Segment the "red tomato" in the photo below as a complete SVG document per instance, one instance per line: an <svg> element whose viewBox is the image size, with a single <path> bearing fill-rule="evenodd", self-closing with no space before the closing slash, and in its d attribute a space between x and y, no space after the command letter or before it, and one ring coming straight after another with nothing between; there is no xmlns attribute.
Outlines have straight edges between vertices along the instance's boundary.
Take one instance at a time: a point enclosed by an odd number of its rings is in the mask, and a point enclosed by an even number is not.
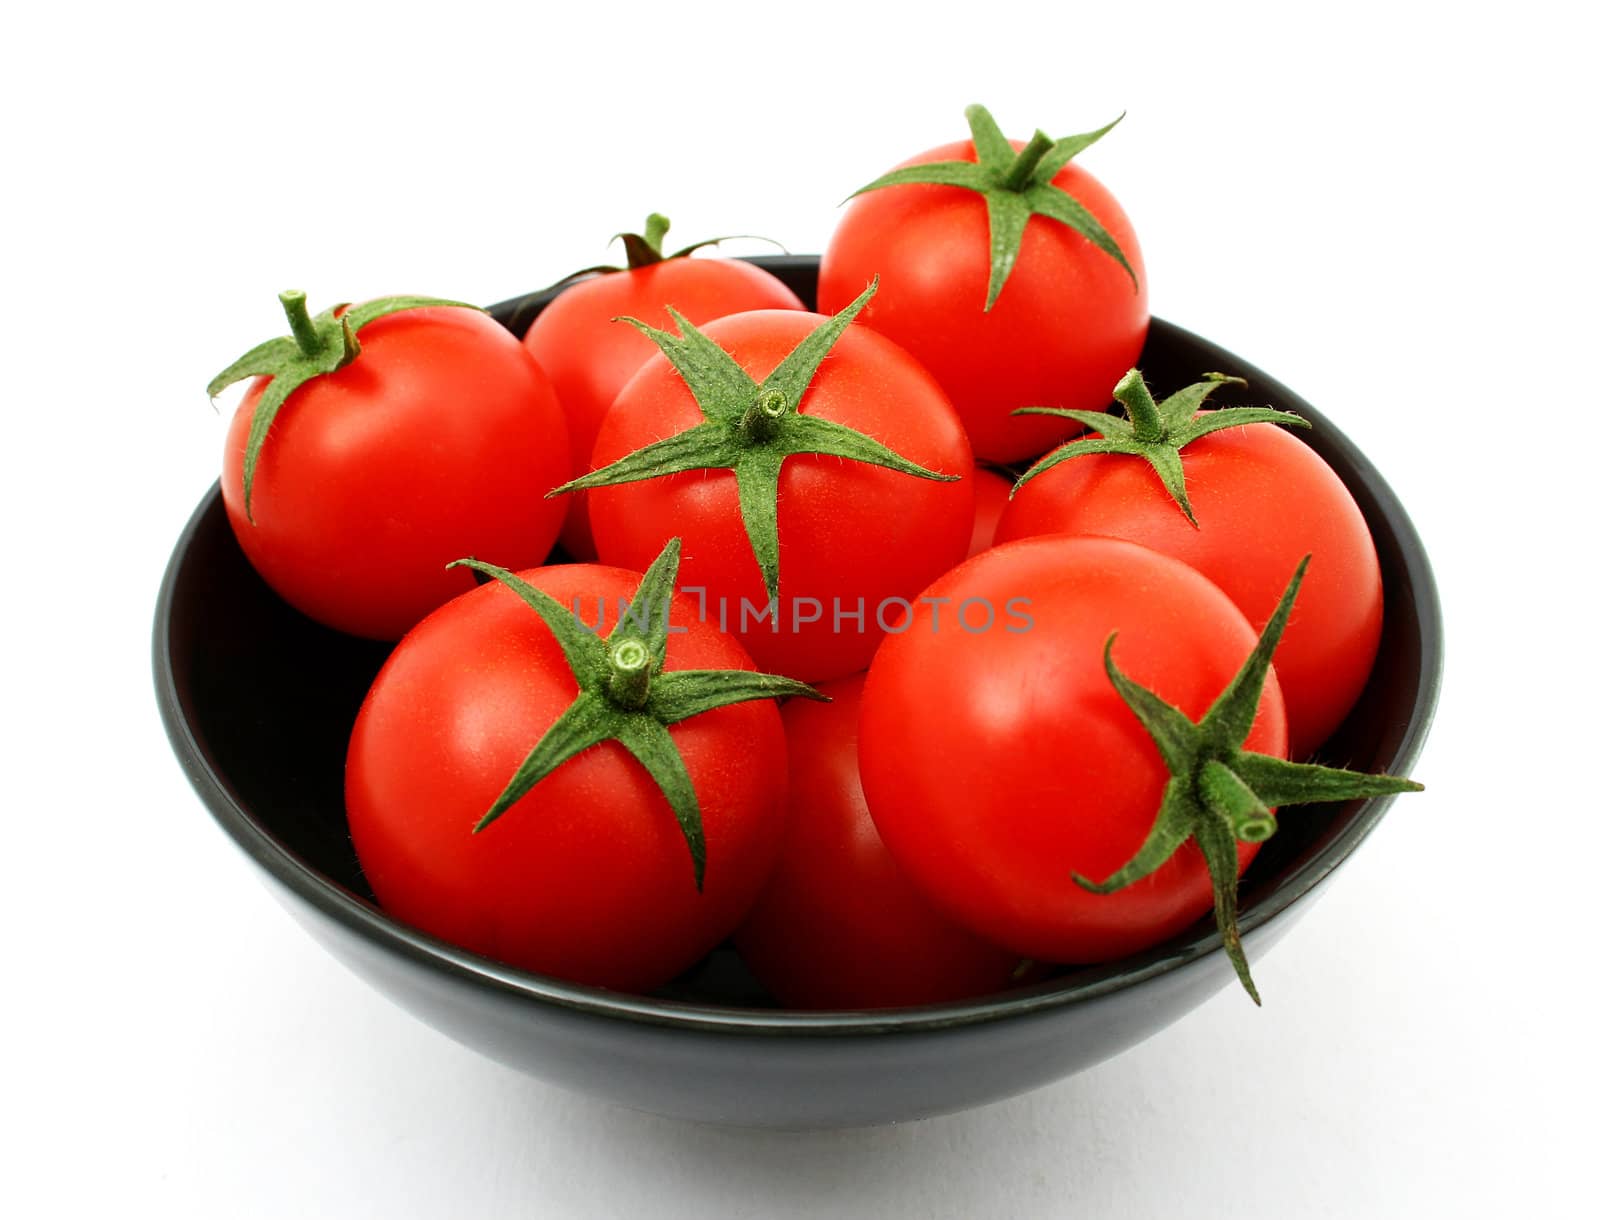
<svg viewBox="0 0 1600 1220"><path fill-rule="evenodd" d="M742 260L676 257L635 269L612 272L577 282L563 290L534 320L522 341L550 377L566 414L576 474L585 472L601 422L624 383L658 350L647 337L616 318L633 317L657 327L669 327L668 305L696 325L733 313L762 309L804 309L803 304L788 287L768 272ZM563 547L577 559L591 559L595 554L585 494L575 492L561 539Z"/></svg>
<svg viewBox="0 0 1600 1220"><path fill-rule="evenodd" d="M1228 685L1256 643L1249 622L1219 589L1188 566L1131 543L1107 539L1049 537L1001 545L968 561L924 591L907 632L885 639L869 672L860 719L860 773L872 817L892 855L920 890L971 931L1026 958L1083 963L1109 960L1147 948L1187 928L1211 909L1214 895L1205 862L1192 839L1151 876L1111 895L1094 894L1073 881L1074 872L1098 882L1132 859L1154 823L1169 773L1151 738L1111 684L1103 664L1107 638L1115 631L1114 659L1124 672L1197 721ZM1270 672L1246 749L1282 757L1287 746L1282 697ZM1259 845L1238 844L1241 870ZM994 611L988 630L961 626L985 621L984 606Z"/></svg>
<svg viewBox="0 0 1600 1220"><path fill-rule="evenodd" d="M347 759L346 796L351 832L361 865L382 907L397 918L470 950L533 971L613 989L644 991L668 981L718 944L744 916L775 859L782 833L786 772L785 742L776 707L769 701L726 706L682 721L669 729L698 795L706 849L704 891L698 892L683 833L658 785L622 745L608 740L563 763L480 835L472 830L538 740L572 702L579 687L549 627L507 588L491 583L451 602L418 625L397 647L372 687L355 726ZM637 573L591 565L565 565L524 573L524 578L605 632L641 582ZM732 638L695 620L693 602L675 597L665 669L750 669L750 659Z"/></svg>
<svg viewBox="0 0 1600 1220"><path fill-rule="evenodd" d="M444 568L462 555L480 554L517 568L542 563L560 529L566 506L543 495L568 476L570 461L565 421L549 381L512 335L487 315L470 309L429 307L388 314L360 328L360 354L342 369L313 378L292 393L279 410L260 452L252 494L253 523L245 515L242 468L253 412L269 379L256 379L233 418L227 436L221 485L225 508L242 549L260 574L285 600L321 623L357 635L394 640L434 608L474 585L470 572Z"/></svg>
<svg viewBox="0 0 1600 1220"><path fill-rule="evenodd" d="M590 491L591 520L601 559L625 567L643 567L672 535L683 536L682 589L703 588L706 617L738 635L761 669L815 682L861 670L907 598L963 558L973 522L972 457L958 418L935 381L903 349L869 330L850 325L823 362L795 410L854 428L925 468L959 479L942 483L839 457L799 454L784 461L777 486L780 587L775 616L754 617L769 606L765 585L741 515L736 477L730 469L696 470ZM693 395L665 356L656 356L626 385L602 425L591 462L597 468L706 421ZM760 311L715 320L703 329L753 378L760 382L825 319L806 312Z"/></svg>
<svg viewBox="0 0 1600 1220"><path fill-rule="evenodd" d="M1001 990L1012 980L1018 956L976 938L933 907L908 880L886 851L868 813L857 766L856 731L865 674L822 686L832 704L790 700L781 711L788 743L791 773L788 820L780 860L751 913L735 935L735 945L753 972L785 1006L808 1008L879 1008L951 1001Z"/></svg>
<svg viewBox="0 0 1600 1220"><path fill-rule="evenodd" d="M1146 459L1120 454L1091 454L1064 461L1024 483L1002 516L997 535L998 542L1051 533L1126 538L1176 558L1205 574L1232 599L1258 631L1277 605L1286 575L1306 553L1313 558L1274 662L1283 693L1295 756L1309 755L1333 732L1360 696L1376 657L1383 617L1382 581L1374 544L1359 507L1332 469L1295 435L1273 424L1249 424L1200 437L1182 448L1183 471L1197 526L1189 522Z"/></svg>
<svg viewBox="0 0 1600 1220"><path fill-rule="evenodd" d="M968 558L993 546L1000 517L1007 506L1014 484L1012 479L994 470L979 468L974 472L975 513L973 530L968 552Z"/></svg>
<svg viewBox="0 0 1600 1220"><path fill-rule="evenodd" d="M841 309L875 273L881 277L881 289L861 317L866 325L900 344L925 365L952 399L979 459L1003 463L1034 456L1079 428L1062 418L1010 415L1015 408L1040 405L1082 410L1103 410L1117 381L1139 357L1150 321L1143 262L1132 226L1110 192L1073 161L1050 181L1084 205L1116 240L1138 278L1138 286L1113 258L1059 222L1036 215L1028 219L1015 267L990 311L984 310L990 276L989 221L984 197L960 187L914 184L872 190L852 200L822 257L817 306L824 314ZM975 159L974 145L969 141L937 147L903 164Z"/></svg>

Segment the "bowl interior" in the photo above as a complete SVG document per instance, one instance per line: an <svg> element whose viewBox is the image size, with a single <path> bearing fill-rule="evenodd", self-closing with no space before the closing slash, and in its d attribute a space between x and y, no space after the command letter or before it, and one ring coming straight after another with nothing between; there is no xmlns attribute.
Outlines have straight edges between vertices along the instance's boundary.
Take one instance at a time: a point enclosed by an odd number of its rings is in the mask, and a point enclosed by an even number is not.
<svg viewBox="0 0 1600 1220"><path fill-rule="evenodd" d="M239 841L262 836L280 849L264 862L293 887L339 903L373 904L345 826L342 791L345 746L359 705L391 646L355 639L321 627L287 606L258 577L238 548L214 487L196 513L173 557L156 622L156 677L175 747L222 824ZM1440 652L1437 596L1423 549L1401 505L1361 453L1314 409L1266 374L1196 336L1156 319L1140 364L1159 395L1217 369L1247 377L1250 390L1224 389L1215 400L1269 404L1305 414L1315 425L1304 436L1348 484L1372 529L1385 578L1386 612L1383 638L1373 677L1351 717L1319 753L1320 761L1364 770L1403 773L1420 748L1438 689ZM1351 852L1381 816L1387 801L1297 808L1260 852L1241 884L1241 924L1247 931L1302 896ZM661 993L663 1017L683 1007L765 1009L773 1003L725 948ZM1110 967L1062 971L1026 991L1068 1001L1075 992L1214 950L1216 938L1207 921L1169 944ZM785 256L756 259L812 302L816 283L816 258ZM543 292L501 304L493 313L519 336L551 293Z"/></svg>

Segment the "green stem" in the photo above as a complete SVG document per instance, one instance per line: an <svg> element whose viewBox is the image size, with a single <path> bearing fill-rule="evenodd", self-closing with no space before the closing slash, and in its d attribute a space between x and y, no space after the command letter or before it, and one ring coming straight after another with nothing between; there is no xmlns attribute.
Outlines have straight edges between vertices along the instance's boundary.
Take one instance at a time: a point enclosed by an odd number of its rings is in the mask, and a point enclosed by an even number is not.
<svg viewBox="0 0 1600 1220"><path fill-rule="evenodd" d="M1274 833L1276 824L1270 810L1242 780L1225 764L1214 759L1206 762L1201 769L1198 779L1199 792L1204 805L1228 823L1236 839L1252 843L1264 841Z"/></svg>
<svg viewBox="0 0 1600 1220"><path fill-rule="evenodd" d="M623 242L628 270L636 270L655 265L665 260L662 248L663 239L670 228L670 220L659 212L648 215L643 234L624 233L619 235Z"/></svg>
<svg viewBox="0 0 1600 1220"><path fill-rule="evenodd" d="M660 255L664 238L669 229L671 222L667 217L659 213L651 213L647 218L644 234L646 243Z"/></svg>
<svg viewBox="0 0 1600 1220"><path fill-rule="evenodd" d="M1026 186L1043 158L1052 147L1054 142L1042 131L1036 130L1031 140L1018 155L1000 183L1001 188L1012 191L1020 191Z"/></svg>
<svg viewBox="0 0 1600 1220"><path fill-rule="evenodd" d="M652 658L646 645L638 639L628 638L616 643L607 656L610 668L607 683L607 693L616 704L628 710L639 710L648 700L651 682Z"/></svg>
<svg viewBox="0 0 1600 1220"><path fill-rule="evenodd" d="M279 299L285 312L294 338L304 356L315 358L320 352L322 345L306 303L306 294L299 290L287 290L279 294Z"/></svg>
<svg viewBox="0 0 1600 1220"><path fill-rule="evenodd" d="M1113 397L1125 407L1134 429L1135 439L1144 442L1158 442L1164 440L1168 433L1167 426L1155 401L1138 369L1131 369L1119 382L1113 391Z"/></svg>
<svg viewBox="0 0 1600 1220"><path fill-rule="evenodd" d="M770 439L775 433L778 424L788 412L787 396L781 390L770 388L761 391L740 419L737 426L739 434L749 443L759 443Z"/></svg>

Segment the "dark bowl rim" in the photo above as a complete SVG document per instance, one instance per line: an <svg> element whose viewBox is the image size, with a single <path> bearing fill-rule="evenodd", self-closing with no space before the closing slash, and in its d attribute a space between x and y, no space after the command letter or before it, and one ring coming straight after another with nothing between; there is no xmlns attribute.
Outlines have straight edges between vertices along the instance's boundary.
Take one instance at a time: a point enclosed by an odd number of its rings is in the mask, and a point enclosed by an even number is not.
<svg viewBox="0 0 1600 1220"><path fill-rule="evenodd" d="M300 860L253 819L213 770L185 718L172 664L171 633L175 589L195 534L221 494L215 483L198 505L176 543L159 591L153 627L153 665L157 704L173 750L200 799L237 846L281 886L325 916L381 948L425 967L536 1003L552 1005L593 1016L685 1030L752 1035L872 1035L932 1031L1033 1015L1107 995L1222 952L1219 934L1198 931L1140 954L1022 989L967 1001L904 1009L818 1012L714 1006L612 992L531 973L477 955L392 919ZM1382 476L1338 428L1310 409L1321 438L1345 449L1359 469L1366 491L1392 531L1416 608L1421 648L1417 690L1391 770L1406 774L1424 746L1438 696L1442 671L1442 620L1436 583L1423 545L1407 512ZM1360 846L1381 819L1392 797L1365 799L1332 840L1255 898L1239 918L1246 935L1311 893ZM1198 335L1154 317L1151 327L1227 356L1227 365L1251 382L1276 379ZM768 267L816 265L814 256L758 256L749 260ZM535 293L493 307L499 317L546 293ZM1278 403L1299 411L1308 403Z"/></svg>

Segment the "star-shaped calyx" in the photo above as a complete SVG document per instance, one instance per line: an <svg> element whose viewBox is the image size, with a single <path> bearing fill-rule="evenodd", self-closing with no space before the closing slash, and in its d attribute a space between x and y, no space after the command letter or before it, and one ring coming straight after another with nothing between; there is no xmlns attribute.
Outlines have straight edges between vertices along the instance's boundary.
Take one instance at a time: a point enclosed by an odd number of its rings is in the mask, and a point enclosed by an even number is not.
<svg viewBox="0 0 1600 1220"><path fill-rule="evenodd" d="M1242 946L1237 920L1238 863L1237 842L1262 842L1276 830L1275 806L1352 800L1421 790L1423 786L1405 778L1360 773L1312 764L1297 763L1242 749L1255 719L1271 658L1282 635L1310 556L1300 563L1276 609L1242 668L1198 723L1122 673L1112 658L1115 633L1106 641L1104 663L1111 683L1150 734L1171 773L1154 825L1132 860L1098 884L1074 872L1076 883L1096 893L1109 894L1147 877L1167 862L1183 843L1193 838L1205 859L1212 883L1216 921L1227 954L1249 996L1260 1003Z"/></svg>
<svg viewBox="0 0 1600 1220"><path fill-rule="evenodd" d="M664 239L671 226L670 218L658 213L651 213L647 218L643 232L622 232L614 235L610 241L623 243L627 265L601 264L585 268L567 275L559 284L582 276L636 270L663 262L684 258L703 248L736 239L748 239L770 242L781 250L782 246L770 239L747 234L727 235L705 239L689 244L669 253L663 250Z"/></svg>
<svg viewBox="0 0 1600 1220"><path fill-rule="evenodd" d="M987 207L990 247L990 272L985 311L992 309L1015 265L1028 219L1035 214L1063 224L1082 235L1122 266L1137 287L1137 277L1120 246L1096 217L1079 201L1051 183L1054 178L1073 158L1115 128L1122 116L1098 130L1054 140L1038 129L1020 152L1013 148L984 106L974 104L965 111L977 157L976 162L958 161L931 162L893 170L856 191L855 195L896 185L921 184L953 186L982 194Z"/></svg>
<svg viewBox="0 0 1600 1220"><path fill-rule="evenodd" d="M290 395L313 378L342 369L360 354L359 330L382 316L414 308L442 306L476 309L480 307L457 301L418 296L399 296L374 300L352 307L342 304L311 317L303 291L291 290L278 294L291 329L291 335L271 339L250 350L211 380L206 391L213 398L228 386L247 378L263 375L272 378L255 407L246 444L242 474L245 517L253 523L252 501L253 483L259 455L275 416Z"/></svg>
<svg viewBox="0 0 1600 1220"><path fill-rule="evenodd" d="M1119 454L1140 457L1148 461L1189 521L1198 527L1187 493L1181 450L1199 437L1225 429L1256 423L1273 423L1296 427L1310 427L1310 422L1297 414L1264 407L1228 407L1197 414L1213 391L1225 384L1244 386L1245 380L1213 372L1157 404L1137 367L1126 373L1114 389L1112 396L1126 408L1127 419L1107 413L1044 407L1021 407L1012 414L1051 415L1075 420L1100 435L1071 440L1040 459L1019 478L1011 494L1039 475L1068 459L1089 454Z"/></svg>
<svg viewBox="0 0 1600 1220"><path fill-rule="evenodd" d="M650 479L690 470L729 469L735 473L741 514L769 599L777 599L779 582L777 500L779 474L784 460L802 454L829 455L875 465L916 477L940 481L957 481L959 477L930 471L853 428L798 411L822 361L877 289L876 279L852 304L816 328L759 384L723 349L674 310L668 311L680 334L657 329L633 318L624 319L651 339L683 377L707 422L654 443L551 491L550 496Z"/></svg>
<svg viewBox="0 0 1600 1220"><path fill-rule="evenodd" d="M682 546L676 537L668 542L641 580L632 602L619 612L619 621L605 639L581 624L575 614L550 596L507 570L469 557L449 566L466 566L507 586L546 623L561 648L580 691L572 703L537 742L474 829L476 833L490 826L555 769L588 748L611 739L620 743L647 771L671 806L689 850L697 888L703 888L706 853L698 796L667 727L716 708L748 701L795 696L828 701L808 685L786 677L742 670L664 670L671 606Z"/></svg>
<svg viewBox="0 0 1600 1220"><path fill-rule="evenodd" d="M648 216L642 232L621 232L612 236L611 243L620 242L624 248L625 264L597 264L571 272L545 289L524 301L506 322L507 328L516 334L522 334L543 303L543 295L582 279L639 270L666 262L686 258L701 249L732 240L751 240L767 242L784 252L784 246L772 239L752 234L735 234L703 239L667 253L663 247L664 239L671 226L669 218L659 213L653 213Z"/></svg>

